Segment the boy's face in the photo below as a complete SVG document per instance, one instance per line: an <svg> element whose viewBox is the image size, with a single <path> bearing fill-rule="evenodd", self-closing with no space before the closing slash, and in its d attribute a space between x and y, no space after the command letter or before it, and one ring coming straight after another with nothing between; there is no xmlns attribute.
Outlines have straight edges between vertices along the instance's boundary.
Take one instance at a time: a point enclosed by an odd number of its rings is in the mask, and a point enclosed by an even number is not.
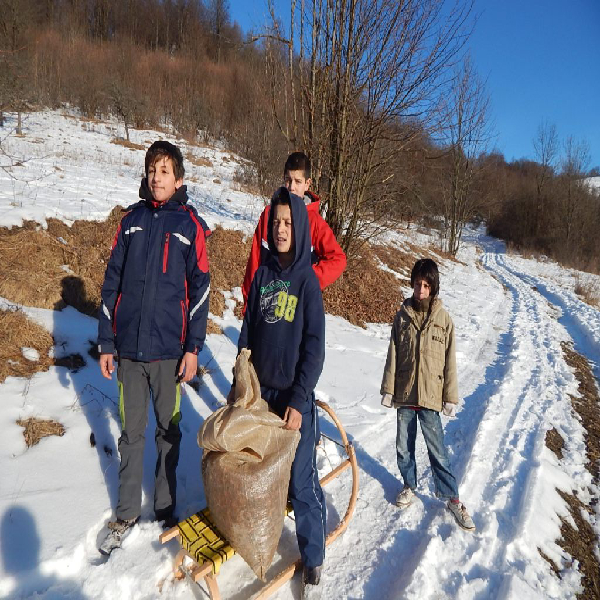
<svg viewBox="0 0 600 600"><path fill-rule="evenodd" d="M293 170L291 171L286 171L284 175L284 185L290 192L302 198L309 189L311 182L310 178L306 179L303 170Z"/></svg>
<svg viewBox="0 0 600 600"><path fill-rule="evenodd" d="M294 246L294 235L291 208L289 205L276 205L274 210L272 228L273 239L276 248L280 256L285 255L293 250Z"/></svg>
<svg viewBox="0 0 600 600"><path fill-rule="evenodd" d="M148 185L152 193L155 200L160 203L166 202L183 183L183 179L176 179L174 173L173 166L171 158L164 156L160 156L153 165L149 166L147 177Z"/></svg>
<svg viewBox="0 0 600 600"><path fill-rule="evenodd" d="M430 296L431 288L430 284L426 280L422 278L417 278L414 283L413 290L414 297L419 301L422 301Z"/></svg>

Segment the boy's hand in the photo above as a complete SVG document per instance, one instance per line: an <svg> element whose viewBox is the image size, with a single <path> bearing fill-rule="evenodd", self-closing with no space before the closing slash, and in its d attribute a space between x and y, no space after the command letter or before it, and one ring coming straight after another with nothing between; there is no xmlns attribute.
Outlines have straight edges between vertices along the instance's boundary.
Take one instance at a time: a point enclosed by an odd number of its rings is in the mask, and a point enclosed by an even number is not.
<svg viewBox="0 0 600 600"><path fill-rule="evenodd" d="M178 381L185 383L189 382L196 374L197 370L197 355L191 352L186 352L183 357L181 361L178 373Z"/></svg>
<svg viewBox="0 0 600 600"><path fill-rule="evenodd" d="M112 353L110 354L100 354L100 366L101 372L104 377L108 379L112 379L112 374L114 371L114 366L113 357Z"/></svg>
<svg viewBox="0 0 600 600"><path fill-rule="evenodd" d="M297 410L291 407L287 407L283 419L286 423L283 429L292 430L299 430L301 426L302 422L302 414Z"/></svg>
<svg viewBox="0 0 600 600"><path fill-rule="evenodd" d="M451 418L456 416L456 404L451 403L447 402L443 402L443 414L446 416L451 417Z"/></svg>
<svg viewBox="0 0 600 600"><path fill-rule="evenodd" d="M381 405L388 408L391 408L393 404L393 398L392 394L387 393L382 395L381 401Z"/></svg>

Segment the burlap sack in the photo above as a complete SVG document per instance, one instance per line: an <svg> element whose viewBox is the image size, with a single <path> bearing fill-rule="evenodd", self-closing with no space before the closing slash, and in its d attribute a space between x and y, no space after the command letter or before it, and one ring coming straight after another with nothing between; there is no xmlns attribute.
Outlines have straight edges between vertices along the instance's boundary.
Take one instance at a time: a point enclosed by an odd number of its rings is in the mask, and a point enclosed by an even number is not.
<svg viewBox="0 0 600 600"><path fill-rule="evenodd" d="M235 403L215 411L204 423L198 434L198 443L203 448L202 473L207 503L216 526L260 579L265 580L266 572L272 561L282 531L291 467L301 433L282 429L285 423L276 415L268 411L268 404L260 397L260 387L256 373L250 361L250 350L242 350L235 364Z"/></svg>

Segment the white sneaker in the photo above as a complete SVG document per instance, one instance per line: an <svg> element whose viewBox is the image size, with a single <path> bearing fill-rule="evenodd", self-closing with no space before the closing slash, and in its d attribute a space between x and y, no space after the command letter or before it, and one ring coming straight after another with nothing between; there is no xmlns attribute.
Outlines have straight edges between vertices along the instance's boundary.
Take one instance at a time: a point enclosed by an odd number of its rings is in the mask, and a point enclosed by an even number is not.
<svg viewBox="0 0 600 600"><path fill-rule="evenodd" d="M459 502L453 502L449 500L447 503L447 508L452 514L455 518L460 527L468 531L475 531L476 527L466 508L463 503Z"/></svg>
<svg viewBox="0 0 600 600"><path fill-rule="evenodd" d="M410 487L406 486L397 494L395 505L401 509L406 509L413 501L415 495L413 490Z"/></svg>

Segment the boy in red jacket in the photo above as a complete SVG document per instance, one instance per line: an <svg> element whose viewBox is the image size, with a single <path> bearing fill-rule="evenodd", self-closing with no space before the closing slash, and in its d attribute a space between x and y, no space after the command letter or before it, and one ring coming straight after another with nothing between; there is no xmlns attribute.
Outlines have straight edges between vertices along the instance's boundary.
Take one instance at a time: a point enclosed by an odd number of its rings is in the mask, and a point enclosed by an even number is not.
<svg viewBox="0 0 600 600"><path fill-rule="evenodd" d="M346 256L337 242L331 229L320 213L320 201L317 195L309 191L311 183L311 169L310 160L303 152L294 152L288 157L284 166L284 185L290 192L304 199L308 214L312 252L312 265L322 290L339 278L346 266ZM255 274L258 268L270 254L267 241L268 237L269 206L267 206L261 215L253 237L251 252L248 260L242 289L245 313L249 291Z"/></svg>

